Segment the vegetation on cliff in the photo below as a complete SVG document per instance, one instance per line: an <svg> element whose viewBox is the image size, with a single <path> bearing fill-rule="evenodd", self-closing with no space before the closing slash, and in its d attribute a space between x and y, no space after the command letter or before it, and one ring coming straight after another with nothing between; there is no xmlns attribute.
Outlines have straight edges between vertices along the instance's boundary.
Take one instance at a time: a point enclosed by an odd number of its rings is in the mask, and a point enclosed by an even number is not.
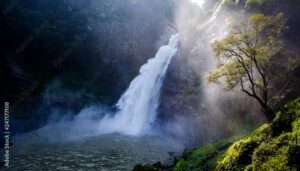
<svg viewBox="0 0 300 171"><path fill-rule="evenodd" d="M223 155L228 147L234 142L241 138L243 134L239 135L237 135L232 137L221 140L218 142L214 144L209 144L205 146L198 148L187 150L184 154L178 161L175 166L173 170L175 171L196 170L214 170L216 167L218 162L223 156Z"/></svg>
<svg viewBox="0 0 300 171"><path fill-rule="evenodd" d="M181 157L174 158L175 165L171 168L161 168L156 166L144 165L140 165L136 166L135 170L142 170L155 171L163 170L186 171L216 170L220 171L225 170L296 170L300 168L300 157L299 159L300 151L300 97L284 106L276 115L275 119L270 124L265 124L253 131L250 135L244 136L243 135L235 136L222 140L214 144L210 144L202 147L186 150ZM243 136L243 138L237 141L241 136Z"/></svg>
<svg viewBox="0 0 300 171"><path fill-rule="evenodd" d="M223 157L218 163L216 170L296 170L300 168L300 160L299 156L300 152L300 97L298 99L285 105L281 111L277 113L276 117L270 124L266 124L254 131L251 135L247 136L231 145Z"/></svg>
<svg viewBox="0 0 300 171"><path fill-rule="evenodd" d="M215 70L208 75L208 82L223 83L225 90L232 90L238 87L244 93L258 102L263 110L266 117L271 122L275 116L276 108L282 101L293 89L292 87L295 86L295 78L293 74L299 66L299 59L288 53L287 52L281 39L286 26L286 20L283 13L279 13L274 16L269 16L262 14L256 14L252 16L245 22L243 22L234 28L224 39L213 42L213 50L218 62ZM277 73L280 67L281 72Z"/></svg>
<svg viewBox="0 0 300 171"><path fill-rule="evenodd" d="M249 134L236 135L213 144L210 144L196 148L187 150L179 157L174 157L172 166L156 165L137 165L133 170L167 170L184 171L219 170L299 170L300 157L300 110L299 85L299 57L292 53L298 53L292 48L291 44L298 47L297 40L298 34L293 29L297 28L297 24L294 20L290 12L294 10L298 3L290 1L290 3L283 2L284 4L270 0L247 0L249 1L235 1L235 5L239 2L246 8L253 10L260 13L255 14L246 21L235 27L233 31L225 39L217 41L213 45L218 61L217 69L212 73L208 79L212 82L223 83L226 90L235 90L240 89L245 93L258 101L263 109L269 122L263 125ZM292 99L297 99L289 103L284 104ZM295 8L291 7L293 3Z"/></svg>
<svg viewBox="0 0 300 171"><path fill-rule="evenodd" d="M272 1L273 0L247 0L245 6L245 7L249 8L258 7L264 5L264 4Z"/></svg>

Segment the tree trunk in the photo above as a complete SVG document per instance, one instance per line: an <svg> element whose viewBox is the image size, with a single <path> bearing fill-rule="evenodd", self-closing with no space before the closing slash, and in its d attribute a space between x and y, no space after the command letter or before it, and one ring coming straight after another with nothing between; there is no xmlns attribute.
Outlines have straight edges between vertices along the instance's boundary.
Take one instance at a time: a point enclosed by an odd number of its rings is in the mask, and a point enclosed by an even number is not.
<svg viewBox="0 0 300 171"><path fill-rule="evenodd" d="M269 122L270 122L275 118L276 114L268 105L264 105L263 107L264 113L268 121Z"/></svg>

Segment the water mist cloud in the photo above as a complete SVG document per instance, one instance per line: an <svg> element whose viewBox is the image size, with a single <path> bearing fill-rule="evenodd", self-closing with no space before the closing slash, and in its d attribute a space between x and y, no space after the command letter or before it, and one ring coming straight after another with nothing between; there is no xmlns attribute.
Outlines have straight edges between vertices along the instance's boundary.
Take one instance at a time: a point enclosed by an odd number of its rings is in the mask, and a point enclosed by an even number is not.
<svg viewBox="0 0 300 171"><path fill-rule="evenodd" d="M176 12L175 24L182 36L181 46L182 45L180 57L170 66L173 73L169 73L169 81L173 81L173 83L167 83L162 105L163 111L163 115L167 115L163 128L166 132L178 139L187 139L191 144L196 143L208 143L229 135L246 127L243 123L246 119L248 123L253 122L259 122L263 119L257 115L257 109L255 103L237 90L232 92L226 92L220 85L208 85L206 82L206 77L209 71L213 70L216 63L211 47L211 43L215 40L221 39L226 36L232 26L245 19L247 15L241 11L235 11L226 7L225 0L205 2L200 9L189 1L179 1ZM171 90L169 87L174 83L179 89Z"/></svg>
<svg viewBox="0 0 300 171"><path fill-rule="evenodd" d="M226 114L248 111L246 104L250 103L236 93L224 93L221 87L208 85L205 84L205 78L208 71L212 69L215 63L211 50L210 44L213 40L221 38L228 32L229 25L234 22L235 16L228 15L227 11L223 9L224 0L214 3L210 6L205 3L209 2L202 0L194 0L188 1L182 0L176 7L175 12L175 24L181 35L181 43L180 56L177 60L179 67L174 69L176 75L182 79L182 85L176 84L181 93L175 95L171 93L172 100L160 105L166 105L174 102L175 106L182 108L175 112L168 111L171 117L163 121L158 128L157 133L161 133L172 137L189 145L201 142L204 143L210 142L230 133L238 128L238 120L239 116L233 115L226 117ZM144 68L144 70L162 71L154 77L151 74L144 78L139 77L127 91L132 91L129 93L125 93L119 104L119 108L125 109L118 113L103 105L96 105L85 107L77 113L64 114L64 111L59 108L55 109L53 115L45 126L35 131L34 134L49 142L71 141L101 134L113 133L117 133L133 135L139 135L146 130L142 127L151 127L157 122L156 117L159 100L158 100L160 88L168 65L171 59L157 62L163 66L157 68L156 62L151 68ZM233 108L229 100L235 97L239 100L233 103L239 107ZM240 107L239 101L246 102ZM188 86L193 86L191 94ZM228 20L231 21L221 25L217 23L223 23ZM121 107L125 104L131 108ZM149 81L153 81L155 85L148 83ZM147 91L147 93L140 93L140 91ZM163 56L167 52L161 52ZM139 86L142 84L148 84L145 86ZM196 80L201 81L200 85ZM142 76L144 71L140 71ZM136 107L137 103L141 106Z"/></svg>
<svg viewBox="0 0 300 171"><path fill-rule="evenodd" d="M191 2L196 4L201 7L204 5L205 1L206 0L191 0Z"/></svg>
<svg viewBox="0 0 300 171"><path fill-rule="evenodd" d="M139 75L134 78L129 87L121 97L116 105L118 110L115 113L105 109L100 105L85 108L79 112L79 114L73 117L64 116L63 119L61 113L58 109L57 115L53 115L49 123L45 126L36 131L38 135L52 141L74 140L101 134L105 134L118 133L127 135L138 136L149 133L156 119L161 87L168 67L173 56L176 54L179 47L179 35L172 35L169 41L168 45L162 46L158 51L154 58L149 59L148 62L141 67ZM59 82L55 82L54 87L60 86Z"/></svg>

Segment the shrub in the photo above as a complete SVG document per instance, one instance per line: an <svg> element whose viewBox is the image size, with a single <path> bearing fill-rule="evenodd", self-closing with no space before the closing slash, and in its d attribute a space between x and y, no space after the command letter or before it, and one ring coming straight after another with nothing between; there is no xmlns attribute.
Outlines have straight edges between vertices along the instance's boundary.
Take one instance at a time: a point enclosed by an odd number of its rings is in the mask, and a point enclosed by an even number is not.
<svg viewBox="0 0 300 171"><path fill-rule="evenodd" d="M245 7L248 8L252 8L259 7L264 4L273 0L247 0L246 3Z"/></svg>
<svg viewBox="0 0 300 171"><path fill-rule="evenodd" d="M226 151L225 155L222 160L218 163L217 170L272 170L277 171L286 170L295 171L300 169L300 157L300 109L300 97L298 99L292 102L285 105L281 112L278 112L275 118L272 123L263 125L252 133L251 135L235 143Z"/></svg>

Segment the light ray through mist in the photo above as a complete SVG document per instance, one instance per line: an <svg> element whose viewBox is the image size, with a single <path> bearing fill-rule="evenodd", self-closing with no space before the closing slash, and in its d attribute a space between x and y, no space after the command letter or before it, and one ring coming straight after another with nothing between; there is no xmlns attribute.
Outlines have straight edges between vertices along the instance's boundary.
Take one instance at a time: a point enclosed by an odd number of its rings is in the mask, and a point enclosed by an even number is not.
<svg viewBox="0 0 300 171"><path fill-rule="evenodd" d="M191 2L196 4L201 7L203 7L203 6L205 2L205 0L191 0Z"/></svg>

